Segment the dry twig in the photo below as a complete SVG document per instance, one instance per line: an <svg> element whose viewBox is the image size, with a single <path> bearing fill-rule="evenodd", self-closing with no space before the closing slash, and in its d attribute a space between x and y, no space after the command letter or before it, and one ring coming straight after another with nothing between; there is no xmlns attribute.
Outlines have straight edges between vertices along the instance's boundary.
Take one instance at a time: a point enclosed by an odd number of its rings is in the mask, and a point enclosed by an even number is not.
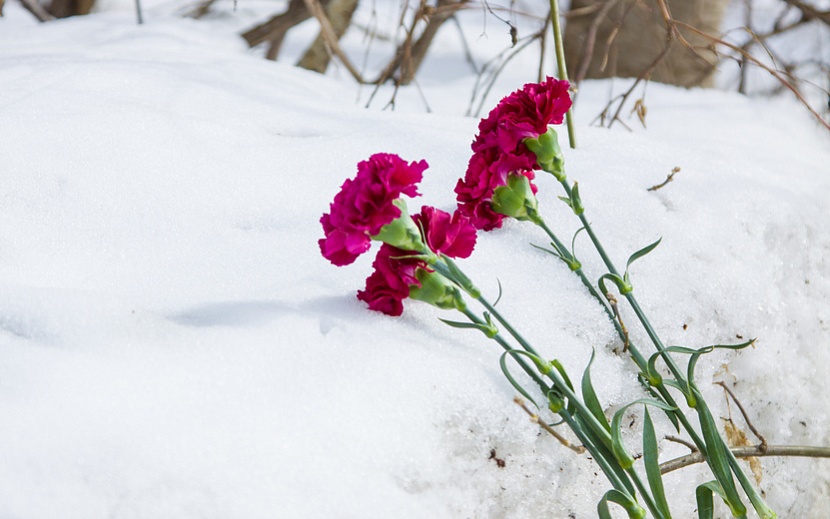
<svg viewBox="0 0 830 519"><path fill-rule="evenodd" d="M824 447L798 446L772 445L767 445L766 451L761 451L758 446L731 448L732 453L738 458L775 456L798 457L826 458L830 458L830 448ZM662 463L660 466L661 473L664 474L680 469L687 466L705 461L704 457L698 451L691 454Z"/></svg>
<svg viewBox="0 0 830 519"><path fill-rule="evenodd" d="M514 402L528 414L533 422L538 424L540 427L553 436L564 446L579 454L583 454L587 449L583 446L576 446L557 432L537 415L528 408L523 399L518 396L514 398Z"/></svg>

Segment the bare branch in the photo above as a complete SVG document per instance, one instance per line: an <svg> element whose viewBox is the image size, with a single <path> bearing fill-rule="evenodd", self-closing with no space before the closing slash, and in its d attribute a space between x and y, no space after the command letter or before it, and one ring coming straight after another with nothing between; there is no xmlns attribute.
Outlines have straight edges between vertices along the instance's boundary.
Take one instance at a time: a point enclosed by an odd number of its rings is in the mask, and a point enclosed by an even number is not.
<svg viewBox="0 0 830 519"><path fill-rule="evenodd" d="M37 1L33 0L20 0L23 7L33 15L37 19L41 22L45 22L50 21L56 18L46 11Z"/></svg>

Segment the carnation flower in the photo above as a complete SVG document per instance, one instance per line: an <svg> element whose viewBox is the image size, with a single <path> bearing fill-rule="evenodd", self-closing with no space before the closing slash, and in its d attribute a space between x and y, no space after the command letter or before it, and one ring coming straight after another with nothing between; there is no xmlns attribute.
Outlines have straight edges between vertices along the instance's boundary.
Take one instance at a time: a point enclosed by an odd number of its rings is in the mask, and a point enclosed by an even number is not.
<svg viewBox="0 0 830 519"><path fill-rule="evenodd" d="M416 268L426 268L426 262L413 256L410 251L405 251L384 243L381 247L373 263L374 271L367 279L365 290L358 291L357 298L367 303L370 309L392 316L400 316L403 311L402 301L408 297L410 292L409 285L421 286L415 275Z"/></svg>
<svg viewBox="0 0 830 519"><path fill-rule="evenodd" d="M515 174L527 177L533 194L538 190L532 182L534 175L533 170L540 169L535 153L525 145L524 140L537 138L548 131L548 125L561 124L565 114L571 106L567 82L549 77L541 83L532 83L504 98L479 125L479 132L472 145L474 156L470 159L464 179L459 180L455 190L461 212L471 218L473 225L479 229L490 230L501 227L504 215L495 212L490 205L496 188L506 185L509 174Z"/></svg>
<svg viewBox="0 0 830 519"><path fill-rule="evenodd" d="M543 82L526 84L523 88L504 98L479 125L479 133L473 146L474 151L484 148L497 147L504 153L513 154L519 150L522 140L529 137L537 137L547 131L549 124L562 124L564 116L572 104L568 91L569 83L548 77Z"/></svg>
<svg viewBox="0 0 830 519"><path fill-rule="evenodd" d="M423 229L427 246L437 254L442 254L454 258L466 258L470 256L476 243L476 230L471 224L470 219L457 211L452 215L444 211L428 206L423 206L420 214L412 216L416 223Z"/></svg>
<svg viewBox="0 0 830 519"><path fill-rule="evenodd" d="M474 154L469 161L468 168L464 179L459 180L455 189L459 206L459 211L470 218L472 223L475 228L487 231L501 227L504 215L495 212L491 205L494 192L496 188L506 185L508 177L511 173L522 175L528 178L533 193L537 193L537 188L532 181L535 177L533 170L535 163L535 156L529 153L520 155L500 154L497 148L488 148Z"/></svg>
<svg viewBox="0 0 830 519"><path fill-rule="evenodd" d="M326 237L318 241L322 255L338 266L349 265L361 254L369 249L372 237L380 233L382 227L401 216L401 209L394 203L403 194L412 197L419 195L416 184L421 181L423 172L428 166L426 161L407 163L396 155L382 153L371 156L367 161L359 162L357 176L353 179L346 180L330 206L330 212L323 215L320 221Z"/></svg>
<svg viewBox="0 0 830 519"><path fill-rule="evenodd" d="M367 278L365 289L358 291L357 298L369 304L369 308L393 316L399 316L403 311L403 300L414 294L419 299L443 308L454 305L459 291L439 274L432 271L422 255L384 243L379 251L373 264L374 272ZM476 239L476 232L469 219L457 211L453 215L432 207L424 206L420 213L411 217L423 230L426 242L432 252L455 258L466 258L473 252ZM429 284L429 290L420 290L425 284Z"/></svg>

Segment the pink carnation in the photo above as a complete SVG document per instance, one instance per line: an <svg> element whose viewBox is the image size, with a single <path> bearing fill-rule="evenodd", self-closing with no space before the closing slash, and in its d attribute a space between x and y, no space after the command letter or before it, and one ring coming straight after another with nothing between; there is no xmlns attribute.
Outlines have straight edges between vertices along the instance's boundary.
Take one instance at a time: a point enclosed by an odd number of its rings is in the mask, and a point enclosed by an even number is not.
<svg viewBox="0 0 830 519"><path fill-rule="evenodd" d="M565 114L571 106L568 81L561 81L548 77L544 82L527 84L521 89L504 98L479 125L479 132L472 145L474 154L470 160L464 179L459 180L455 189L460 211L471 219L474 226L479 229L490 230L501 227L504 216L494 212L490 206L495 188L506 185L510 173L525 175L530 181L534 179L533 169L540 169L536 161L536 156L522 143L525 138L535 138L547 131L550 124L561 124ZM537 191L536 185L530 182L533 193Z"/></svg>
<svg viewBox="0 0 830 519"><path fill-rule="evenodd" d="M421 286L415 275L416 268L426 268L426 262L406 255L411 255L412 251L405 251L384 243L381 247L373 264L375 271L367 278L365 290L358 291L357 298L367 303L370 309L392 316L400 316L403 311L402 301L409 296L409 285Z"/></svg>
<svg viewBox="0 0 830 519"><path fill-rule="evenodd" d="M474 151L484 148L497 147L504 153L512 154L520 151L520 145L523 139L530 137L534 138L546 132L550 124L562 124L564 115L570 108L572 103L568 91L569 83L548 77L541 83L529 83L519 90L502 99L486 118L481 120L479 126L479 133L473 146Z"/></svg>
<svg viewBox="0 0 830 519"><path fill-rule="evenodd" d="M374 271L367 279L365 289L358 291L357 298L369 304L369 308L393 316L399 316L403 311L403 300L409 297L411 286L422 286L416 275L416 271L420 268L431 271L426 262L413 256L413 252L399 249L384 242L373 263ZM457 211L453 215L426 205L419 214L412 216L413 220L423 228L427 244L433 252L456 258L466 258L473 252L476 239L476 232L469 219Z"/></svg>
<svg viewBox="0 0 830 519"><path fill-rule="evenodd" d="M377 235L382 227L400 216L402 211L392 203L403 194L413 197L419 195L416 184L421 181L423 172L428 166L426 161L407 163L396 155L381 153L372 156L366 161L359 162L357 176L353 179L346 180L330 206L330 212L323 215L320 221L324 229L325 237L318 242L323 256L338 266L348 265L369 248L371 237Z"/></svg>
<svg viewBox="0 0 830 519"><path fill-rule="evenodd" d="M466 258L470 256L476 243L476 231L469 218L457 211L453 215L430 206L424 206L419 214L413 216L413 220L424 229L426 243L432 251L454 258Z"/></svg>
<svg viewBox="0 0 830 519"><path fill-rule="evenodd" d="M475 228L487 231L501 227L504 216L493 211L491 205L493 195L496 188L505 185L509 174L515 173L527 176L534 194L538 191L532 181L535 177L533 170L535 163L535 155L529 152L525 154L502 154L495 148L488 148L476 153L471 157L465 177L459 180L455 189L459 206L459 211L470 218L472 223Z"/></svg>

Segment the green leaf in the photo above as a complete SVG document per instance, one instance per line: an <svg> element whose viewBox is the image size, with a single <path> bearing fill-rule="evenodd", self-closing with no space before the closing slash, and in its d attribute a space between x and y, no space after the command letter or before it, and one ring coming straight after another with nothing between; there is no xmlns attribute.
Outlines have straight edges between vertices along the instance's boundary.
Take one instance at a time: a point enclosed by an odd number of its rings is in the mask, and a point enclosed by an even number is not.
<svg viewBox="0 0 830 519"><path fill-rule="evenodd" d="M555 250L551 250L541 246L536 245L532 243L530 245L535 248L539 250L543 251L556 257L567 263L570 262L569 261L558 248L555 243L551 243L551 245Z"/></svg>
<svg viewBox="0 0 830 519"><path fill-rule="evenodd" d="M659 238L657 241L637 251L630 256L627 262L625 271L628 272L630 265L635 261L643 257L648 254L656 248L661 242L662 238Z"/></svg>
<svg viewBox="0 0 830 519"><path fill-rule="evenodd" d="M714 507L713 492L715 491L720 495L722 495L722 491L717 481L711 481L701 485L696 488L696 501L698 509L698 519L713 519L714 511Z"/></svg>
<svg viewBox="0 0 830 519"><path fill-rule="evenodd" d="M539 406L526 390L514 379L509 370L506 363L506 358L508 354L524 353L518 350L512 350L503 353L500 357L499 363L503 373L510 383L522 396L528 400L539 410Z"/></svg>
<svg viewBox="0 0 830 519"><path fill-rule="evenodd" d="M571 203L569 204L573 210L576 216L578 216L584 213L584 207L581 200L581 195L580 197L578 182L574 182L572 190L570 199Z"/></svg>
<svg viewBox="0 0 830 519"><path fill-rule="evenodd" d="M610 513L608 503L612 502L624 508L631 519L641 519L646 517L646 512L636 501L633 497L617 489L612 489L605 494L598 504L597 510L600 519L613 519Z"/></svg>
<svg viewBox="0 0 830 519"><path fill-rule="evenodd" d="M643 461L645 466L648 482L654 499L655 505L660 513L667 519L671 518L671 514L666 497L659 465L658 445L655 430L647 407L646 405L644 414L643 437Z"/></svg>
<svg viewBox="0 0 830 519"><path fill-rule="evenodd" d="M658 400L646 399L640 399L629 403L619 409L614 415L611 423L612 451L619 464L625 469L630 468L634 462L634 458L627 451L622 440L621 423L627 409L632 406L638 404L650 405L656 407L669 411L675 410L675 408Z"/></svg>
<svg viewBox="0 0 830 519"><path fill-rule="evenodd" d="M708 456L707 460L723 492L722 497L735 518L746 515L746 508L739 496L734 482L728 458L725 451L726 447L719 433L714 419L705 402L699 397L697 410L702 433L707 447Z"/></svg>
<svg viewBox="0 0 830 519"><path fill-rule="evenodd" d="M439 318L440 321L446 324L451 327L455 328L464 329L477 329L481 331L490 337L494 336L499 332L493 326L482 323L458 322L445 319Z"/></svg>
<svg viewBox="0 0 830 519"><path fill-rule="evenodd" d="M576 414L573 418L583 437L583 442L595 458L605 460L605 465L622 484L631 495L637 494L635 488L628 475L616 461L614 455L611 450L610 445L605 438L601 438L589 425L584 414Z"/></svg>
<svg viewBox="0 0 830 519"><path fill-rule="evenodd" d="M590 368L595 358L595 350L593 350L591 358L583 373L582 382L581 386L583 399L586 406L592 414L607 431L610 431L610 426L595 392L591 381L590 372Z"/></svg>
<svg viewBox="0 0 830 519"><path fill-rule="evenodd" d="M556 359L551 361L551 365L558 371L562 378L565 383L572 392L575 392L574 387L568 375L560 361ZM576 406L574 402L568 400L568 404L567 408L568 412L572 415L576 414Z"/></svg>
<svg viewBox="0 0 830 519"><path fill-rule="evenodd" d="M678 381L674 380L663 380L663 383L680 390L685 398L690 408L695 408L697 404L695 396L687 382L683 380ZM661 358L663 354L660 351L651 355L647 363L648 372L657 373L656 366L656 361ZM669 352L695 354L697 350L673 346L672 347L664 348L667 355Z"/></svg>
<svg viewBox="0 0 830 519"><path fill-rule="evenodd" d="M608 294L609 292L606 287L605 280L607 279L611 281L616 285L618 289L621 294L627 294L633 290L633 286L622 278L615 274L607 273L600 277L598 283L603 295Z"/></svg>
<svg viewBox="0 0 830 519"><path fill-rule="evenodd" d="M562 377L567 386L574 392L574 387L568 375L560 361L556 359L551 361L551 365L557 370Z"/></svg>

